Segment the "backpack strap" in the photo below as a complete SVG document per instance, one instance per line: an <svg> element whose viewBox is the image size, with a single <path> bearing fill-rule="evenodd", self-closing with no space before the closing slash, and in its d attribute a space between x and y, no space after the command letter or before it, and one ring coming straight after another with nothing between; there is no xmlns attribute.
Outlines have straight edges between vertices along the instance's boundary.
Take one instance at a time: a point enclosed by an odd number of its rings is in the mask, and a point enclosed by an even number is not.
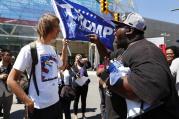
<svg viewBox="0 0 179 119"><path fill-rule="evenodd" d="M33 74L33 80L35 88L36 91L38 96L39 96L39 91L36 79L35 70L35 66L38 62L38 57L37 53L36 44L37 43L34 42L30 43L30 48L32 60L32 66L29 80L29 82L28 86L29 84L28 89L29 90L31 77Z"/></svg>
<svg viewBox="0 0 179 119"><path fill-rule="evenodd" d="M69 85L72 85L73 81L73 77L75 76L74 71L73 73L72 68L70 68L69 71L70 77L69 81Z"/></svg>
<svg viewBox="0 0 179 119"><path fill-rule="evenodd" d="M64 85L64 77L62 72L60 72L61 85Z"/></svg>

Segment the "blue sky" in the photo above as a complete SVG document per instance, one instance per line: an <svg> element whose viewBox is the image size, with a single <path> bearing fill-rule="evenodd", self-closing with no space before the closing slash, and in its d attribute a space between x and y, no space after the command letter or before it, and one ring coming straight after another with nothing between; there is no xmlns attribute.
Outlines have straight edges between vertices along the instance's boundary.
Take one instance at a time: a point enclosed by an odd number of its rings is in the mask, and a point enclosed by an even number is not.
<svg viewBox="0 0 179 119"><path fill-rule="evenodd" d="M134 2L136 11L140 13L141 15L145 17L169 22L179 24L179 10L177 11L172 12L171 10L177 8L179 8L179 0L133 0ZM33 14L37 12L28 12L26 9L26 12L22 10L23 11L18 12L17 10L22 9L24 6L23 5L19 4L19 2L12 4L11 4L13 0L9 0L7 1L1 1L0 3L1 12L0 10L1 17L14 18L19 18L19 15L23 20L23 18L26 19L26 18L31 19L39 19L38 14ZM77 2L77 1L81 2L81 5L83 5L92 10L96 11L98 15L100 15L99 4L95 2L97 1L95 0L72 0L70 1ZM40 4L42 0L36 0L34 1L33 1L34 3L29 4L29 6L27 5L24 7L28 8L31 8L28 10L35 9L33 8L40 9L35 11L44 10L48 10L50 9L49 3L48 5L45 5L39 8L39 4L38 6L37 4L38 3ZM10 6L14 9L9 9L5 6ZM116 0L108 0L111 1L118 1ZM128 1L126 0L119 0L122 1ZM22 0L25 1L29 1L27 0ZM37 3L35 3L35 1L36 1ZM38 13L41 14L41 13L42 12ZM21 7L18 6L23 6ZM15 15L14 13L15 10ZM47 0L49 1L51 0Z"/></svg>
<svg viewBox="0 0 179 119"><path fill-rule="evenodd" d="M165 21L173 23L179 24L179 10L177 11L172 12L171 10L174 9L179 8L179 0L134 0L135 7L137 11L138 12L143 16L149 18L155 19L158 20Z"/></svg>

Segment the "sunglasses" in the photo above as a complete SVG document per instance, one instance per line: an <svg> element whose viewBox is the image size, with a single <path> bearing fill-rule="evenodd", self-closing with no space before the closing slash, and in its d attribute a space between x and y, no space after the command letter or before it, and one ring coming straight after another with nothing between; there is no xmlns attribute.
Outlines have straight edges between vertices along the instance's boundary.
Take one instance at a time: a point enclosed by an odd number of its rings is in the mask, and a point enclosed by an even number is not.
<svg viewBox="0 0 179 119"><path fill-rule="evenodd" d="M121 28L130 29L130 27L125 25L126 26L122 25L124 26L119 25L121 26L117 25L119 26L115 26L114 32L115 32L119 29Z"/></svg>
<svg viewBox="0 0 179 119"><path fill-rule="evenodd" d="M119 24L115 26L115 28L116 30L120 28L130 28L130 26L123 24Z"/></svg>

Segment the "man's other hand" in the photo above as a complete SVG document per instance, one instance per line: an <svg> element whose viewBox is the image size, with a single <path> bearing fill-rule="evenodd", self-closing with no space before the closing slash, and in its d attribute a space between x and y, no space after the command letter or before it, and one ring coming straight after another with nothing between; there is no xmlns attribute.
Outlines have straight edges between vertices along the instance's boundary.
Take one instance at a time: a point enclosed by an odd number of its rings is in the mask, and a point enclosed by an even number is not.
<svg viewBox="0 0 179 119"><path fill-rule="evenodd" d="M91 42L95 44L97 44L99 41L99 37L95 34L87 34L89 35L85 35L88 37L90 41Z"/></svg>

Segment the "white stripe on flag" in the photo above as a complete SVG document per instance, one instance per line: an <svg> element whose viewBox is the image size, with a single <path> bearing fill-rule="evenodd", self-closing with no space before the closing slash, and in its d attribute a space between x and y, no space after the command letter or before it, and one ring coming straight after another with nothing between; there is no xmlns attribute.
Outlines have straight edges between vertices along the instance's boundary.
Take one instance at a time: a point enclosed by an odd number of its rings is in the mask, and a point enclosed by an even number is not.
<svg viewBox="0 0 179 119"><path fill-rule="evenodd" d="M59 19L60 21L60 28L62 32L63 38L66 38L66 33L65 28L60 15L58 10L57 5L55 1L56 0L51 0L52 4L53 7L56 15Z"/></svg>

